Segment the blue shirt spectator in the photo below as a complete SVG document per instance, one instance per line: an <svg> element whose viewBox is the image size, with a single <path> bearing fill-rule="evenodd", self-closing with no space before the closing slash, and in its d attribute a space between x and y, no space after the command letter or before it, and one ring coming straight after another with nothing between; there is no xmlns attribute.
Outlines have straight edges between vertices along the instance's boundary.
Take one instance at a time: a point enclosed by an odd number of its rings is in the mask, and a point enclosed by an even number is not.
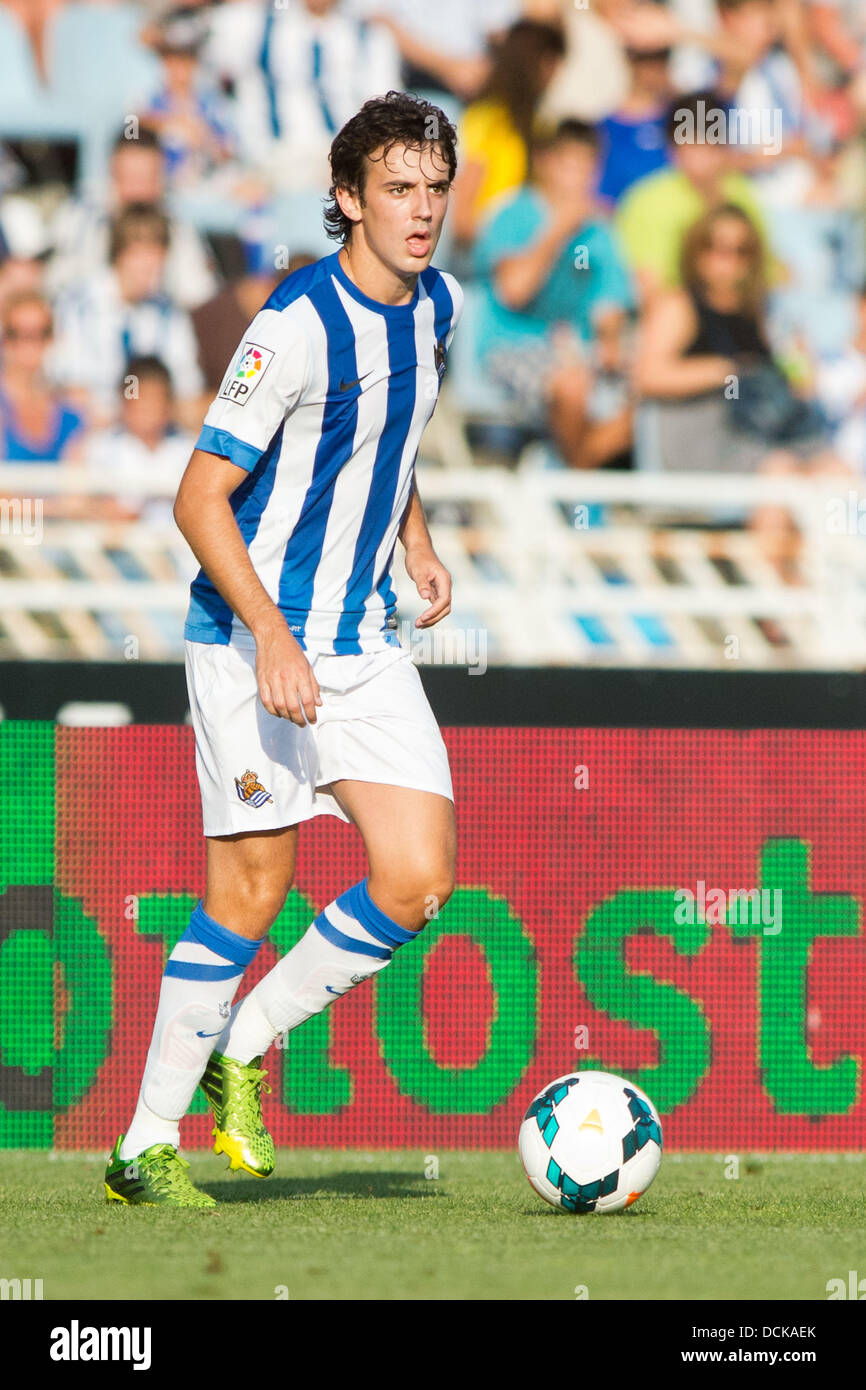
<svg viewBox="0 0 866 1390"><path fill-rule="evenodd" d="M534 295L519 309L507 306L498 295L493 277L497 264L511 254L525 249L547 226L551 211L542 192L528 184L494 213L485 226L475 249L475 263L484 284L484 297L479 326L479 337L484 354L502 346L518 346L525 341L545 338L555 323L567 322L585 343L593 341L596 317L605 307L627 308L632 306L632 295L627 272L611 230L598 214L592 215L563 244L546 279Z"/></svg>
<svg viewBox="0 0 866 1390"><path fill-rule="evenodd" d="M670 164L666 128L670 91L668 72L669 49L627 51L630 73L629 90L623 103L599 123L601 168L597 193L607 203L613 205L634 182Z"/></svg>
<svg viewBox="0 0 866 1390"><path fill-rule="evenodd" d="M669 161L666 145L666 111L654 117L633 119L615 113L598 124L602 142L602 162L598 191L601 197L613 203L637 180L668 165Z"/></svg>

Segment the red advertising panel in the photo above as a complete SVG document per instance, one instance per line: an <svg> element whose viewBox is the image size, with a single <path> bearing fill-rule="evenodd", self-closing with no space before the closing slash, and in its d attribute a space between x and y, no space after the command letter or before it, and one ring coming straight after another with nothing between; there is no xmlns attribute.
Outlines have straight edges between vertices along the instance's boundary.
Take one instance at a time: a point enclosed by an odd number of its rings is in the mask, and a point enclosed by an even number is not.
<svg viewBox="0 0 866 1390"><path fill-rule="evenodd" d="M463 728L444 731L454 778L459 838L458 885L452 898L380 975L302 1026L269 1053L265 1117L278 1145L489 1148L514 1145L521 1116L534 1093L562 1073L596 1066L619 1073L643 1086L661 1112L668 1149L852 1149L866 1142L866 949L860 911L866 895L866 735L856 732ZM106 1149L128 1124L135 1102L164 963L204 888L204 850L190 728L146 726L96 731L10 721L0 726L0 761L6 789L0 850L0 1146ZM299 938L319 910L366 874L358 831L332 817L302 825L296 885L240 990L245 993ZM211 1125L200 1096L180 1130L186 1148L206 1147Z"/></svg>

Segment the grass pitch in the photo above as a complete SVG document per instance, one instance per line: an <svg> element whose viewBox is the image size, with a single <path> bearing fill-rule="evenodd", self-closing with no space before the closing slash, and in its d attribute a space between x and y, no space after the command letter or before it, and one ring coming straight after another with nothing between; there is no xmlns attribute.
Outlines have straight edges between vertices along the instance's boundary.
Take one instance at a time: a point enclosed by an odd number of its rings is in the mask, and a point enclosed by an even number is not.
<svg viewBox="0 0 866 1390"><path fill-rule="evenodd" d="M425 1178L425 1156L419 1152L279 1151L276 1175L265 1181L227 1172L224 1158L190 1153L192 1178L222 1204L212 1213L125 1207L103 1201L104 1156L15 1152L0 1155L0 1278L43 1278L44 1299L190 1300L259 1299L574 1300L581 1285L590 1299L827 1299L827 1280L866 1272L866 1155L739 1156L739 1177L726 1177L732 1166L719 1156L666 1154L654 1184L635 1206L617 1215L576 1217L557 1213L533 1194L515 1153L438 1153L439 1178Z"/></svg>

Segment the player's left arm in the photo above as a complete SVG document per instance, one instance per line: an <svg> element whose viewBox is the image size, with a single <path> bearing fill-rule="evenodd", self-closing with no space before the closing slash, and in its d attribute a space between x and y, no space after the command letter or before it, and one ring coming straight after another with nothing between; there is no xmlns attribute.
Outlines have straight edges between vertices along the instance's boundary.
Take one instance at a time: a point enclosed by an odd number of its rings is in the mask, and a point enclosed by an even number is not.
<svg viewBox="0 0 866 1390"><path fill-rule="evenodd" d="M431 626L449 613L451 608L451 575L435 553L417 486L417 482L413 474L412 488L398 534L405 548L406 571L415 584L420 597L430 601L430 605L415 621L415 627Z"/></svg>

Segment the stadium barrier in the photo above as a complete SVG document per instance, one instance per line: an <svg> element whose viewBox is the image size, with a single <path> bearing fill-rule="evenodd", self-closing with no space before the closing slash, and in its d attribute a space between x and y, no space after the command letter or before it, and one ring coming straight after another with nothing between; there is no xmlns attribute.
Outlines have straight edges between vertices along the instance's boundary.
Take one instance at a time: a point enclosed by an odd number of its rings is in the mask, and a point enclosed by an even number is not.
<svg viewBox="0 0 866 1390"><path fill-rule="evenodd" d="M266 1058L272 1087L264 1113L278 1145L466 1148L511 1147L531 1096L562 1073L601 1066L643 1086L660 1110L668 1149L722 1151L860 1149L866 1140L866 950L860 912L866 889L866 738L861 731L622 729L568 728L445 728L454 778L459 837L457 889L445 905L429 904L429 923L377 978L290 1035ZM132 1115L163 966L204 887L204 854L190 728L169 726L83 729L11 720L0 724L0 765L4 786L0 866L0 1147L106 1151ZM353 827L322 816L303 829L296 884L241 989L249 989L297 939L320 909L366 873L361 843ZM189 1149L208 1146L211 1125L199 1095L180 1131Z"/></svg>
<svg viewBox="0 0 866 1390"><path fill-rule="evenodd" d="M426 643L428 664L537 666L587 664L616 667L856 670L866 665L866 498L848 478L813 480L730 475L545 471L513 473L501 468L439 469L418 469L419 486L438 553L453 575L454 597L451 616L427 634L415 633L409 616L421 611L420 599L400 562L392 571L406 645ZM0 466L0 573L3 587L0 620L0 658L168 661L182 659L182 620L196 561L171 520L120 522L46 516L44 502L66 495L174 497L176 476L100 474L73 467ZM791 577L784 575L742 521L750 510L763 505L785 507L801 533Z"/></svg>

